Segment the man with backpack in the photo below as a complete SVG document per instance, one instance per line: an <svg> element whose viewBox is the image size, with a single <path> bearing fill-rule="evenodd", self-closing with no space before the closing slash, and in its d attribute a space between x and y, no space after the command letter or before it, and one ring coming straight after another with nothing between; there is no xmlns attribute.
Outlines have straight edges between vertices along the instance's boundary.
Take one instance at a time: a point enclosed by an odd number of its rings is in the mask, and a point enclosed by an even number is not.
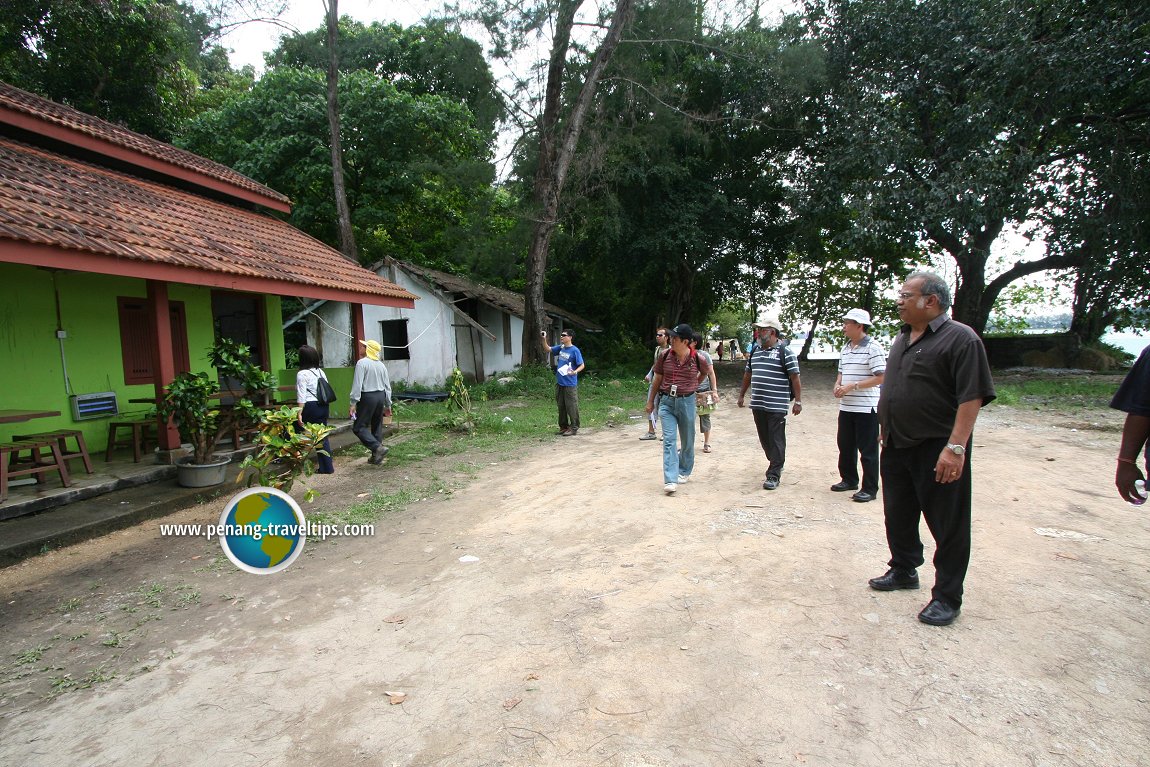
<svg viewBox="0 0 1150 767"><path fill-rule="evenodd" d="M693 470L695 423L697 415L695 396L701 380L710 374L711 365L691 347L695 333L690 326L682 322L670 331L671 349L659 357L654 366L653 381L646 407L646 413L653 413L655 406L655 394L659 395L658 411L663 435L663 476L665 494L673 495L679 485L687 482ZM677 449L677 437L681 444L681 449Z"/></svg>
<svg viewBox="0 0 1150 767"><path fill-rule="evenodd" d="M737 403L738 407L744 407L746 391L751 390L751 407L760 443L769 462L762 488L768 490L778 488L785 461L786 445L785 427L788 410L797 416L802 411L799 367L795 354L781 342L781 325L777 319L770 318L755 323L757 343L748 360Z"/></svg>

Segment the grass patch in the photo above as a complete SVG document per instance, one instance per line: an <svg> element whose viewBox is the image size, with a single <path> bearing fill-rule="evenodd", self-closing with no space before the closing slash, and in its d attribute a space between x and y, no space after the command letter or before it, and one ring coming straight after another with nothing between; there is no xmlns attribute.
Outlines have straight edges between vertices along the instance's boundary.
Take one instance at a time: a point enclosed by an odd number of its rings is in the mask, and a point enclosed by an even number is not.
<svg viewBox="0 0 1150 767"><path fill-rule="evenodd" d="M1006 406L1068 408L1107 408L1121 379L1112 377L1068 377L1054 378L1015 379L1009 378L996 380L995 386L997 397L995 404Z"/></svg>
<svg viewBox="0 0 1150 767"><path fill-rule="evenodd" d="M57 608L57 612L64 614L73 612L80 607L83 601L82 598L76 597L62 601Z"/></svg>
<svg viewBox="0 0 1150 767"><path fill-rule="evenodd" d="M309 515L311 520L318 524L345 525L372 523L385 514L401 510L422 497L420 490L412 488L406 488L389 493L376 491L371 497L356 505L343 509L316 513Z"/></svg>
<svg viewBox="0 0 1150 767"><path fill-rule="evenodd" d="M51 649L52 645L41 644L18 653L14 654L17 664L27 664L39 662L47 650Z"/></svg>
<svg viewBox="0 0 1150 767"><path fill-rule="evenodd" d="M101 666L90 670L83 678L75 679L69 674L59 677L54 677L50 680L53 693L58 694L72 690L89 688L99 683L110 681L115 678L115 674L107 671Z"/></svg>
<svg viewBox="0 0 1150 767"><path fill-rule="evenodd" d="M390 449L385 463L391 471L418 466L428 458L467 454L467 460L454 464L453 471L475 477L484 463L473 460L476 452L506 460L519 454L523 445L553 440L557 424L554 373L547 368L538 366L494 377L481 384L468 387L475 424L469 432L455 431L450 425L458 411L450 411L446 402L396 402L392 405L398 433L386 441ZM642 370L626 377L590 374L580 377L579 389L581 426L592 427L629 422L628 414L644 416L647 387ZM426 486L399 489L388 493L376 491L371 497L349 508L308 513L309 518L320 524L367 524L427 497L450 497L455 488L434 476ZM343 452L352 456L368 455L366 449L357 444Z"/></svg>

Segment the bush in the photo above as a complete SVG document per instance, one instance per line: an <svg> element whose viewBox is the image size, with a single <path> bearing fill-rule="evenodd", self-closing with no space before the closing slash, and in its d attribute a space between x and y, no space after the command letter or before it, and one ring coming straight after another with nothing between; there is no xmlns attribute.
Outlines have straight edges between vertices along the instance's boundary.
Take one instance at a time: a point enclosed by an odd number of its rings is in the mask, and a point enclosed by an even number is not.
<svg viewBox="0 0 1150 767"><path fill-rule="evenodd" d="M1135 356L1121 348L1101 341L1083 344L1084 357L1106 360L1101 367L1092 367L1091 369L1105 370L1115 368L1129 368L1135 360Z"/></svg>

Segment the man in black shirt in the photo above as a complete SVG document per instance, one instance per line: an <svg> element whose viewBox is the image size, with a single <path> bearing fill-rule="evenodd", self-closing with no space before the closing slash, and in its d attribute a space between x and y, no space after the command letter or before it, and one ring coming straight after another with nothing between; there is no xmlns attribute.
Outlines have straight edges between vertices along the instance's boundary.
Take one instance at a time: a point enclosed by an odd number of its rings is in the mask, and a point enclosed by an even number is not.
<svg viewBox="0 0 1150 767"><path fill-rule="evenodd" d="M924 517L937 545L934 560L936 575L931 601L917 616L924 623L947 626L957 618L962 603L963 583L969 562L971 539L971 435L980 408L996 398L983 343L973 330L946 315L951 303L947 282L934 272L914 272L907 278L898 295L898 313L904 323L889 352L879 405L882 489L887 539L891 555L888 573L868 581L872 588L882 591L919 588L916 570L924 561L918 521Z"/></svg>

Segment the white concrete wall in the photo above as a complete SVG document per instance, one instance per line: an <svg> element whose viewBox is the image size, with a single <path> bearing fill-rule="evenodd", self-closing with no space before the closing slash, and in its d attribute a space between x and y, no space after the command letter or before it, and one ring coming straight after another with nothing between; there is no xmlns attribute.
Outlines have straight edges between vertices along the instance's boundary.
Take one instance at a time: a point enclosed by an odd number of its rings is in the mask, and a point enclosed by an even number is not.
<svg viewBox="0 0 1150 767"><path fill-rule="evenodd" d="M320 351L321 365L325 367L347 367L354 364L350 335L352 336L351 315L348 303L327 301L306 318L307 343Z"/></svg>
<svg viewBox="0 0 1150 767"><path fill-rule="evenodd" d="M382 341L379 322L407 318L407 326L410 358L405 360L387 360L386 364L392 380L412 383L441 388L450 377L456 358L454 326L455 313L421 282L413 279L405 272L397 269L394 274L385 273L381 275L419 297L413 310L374 306L364 306L364 327L368 339Z"/></svg>
<svg viewBox="0 0 1150 767"><path fill-rule="evenodd" d="M403 381L439 388L445 387L460 354L455 326L465 323L441 299L424 284L398 269L393 273L386 269L380 274L419 297L413 310L376 306L363 306L366 340L382 341L379 322L407 318L410 359L385 361L392 381ZM321 351L321 363L326 367L350 367L359 356L352 354L349 339L351 332L350 314L347 303L329 301L320 306L307 321L307 342ZM478 323L496 336L495 342L467 327L466 336L480 339L484 377L510 371L521 361L523 322L520 317L510 316L511 354L505 354L503 336L504 312L480 301ZM473 350L469 347L463 351L471 358Z"/></svg>
<svg viewBox="0 0 1150 767"><path fill-rule="evenodd" d="M504 337L504 312L487 304L479 303L479 323L496 336L496 341L481 335L482 342L484 375L488 377L496 373L510 371L522 360L522 342L523 320L512 315L510 319L511 339L511 354L505 354Z"/></svg>

